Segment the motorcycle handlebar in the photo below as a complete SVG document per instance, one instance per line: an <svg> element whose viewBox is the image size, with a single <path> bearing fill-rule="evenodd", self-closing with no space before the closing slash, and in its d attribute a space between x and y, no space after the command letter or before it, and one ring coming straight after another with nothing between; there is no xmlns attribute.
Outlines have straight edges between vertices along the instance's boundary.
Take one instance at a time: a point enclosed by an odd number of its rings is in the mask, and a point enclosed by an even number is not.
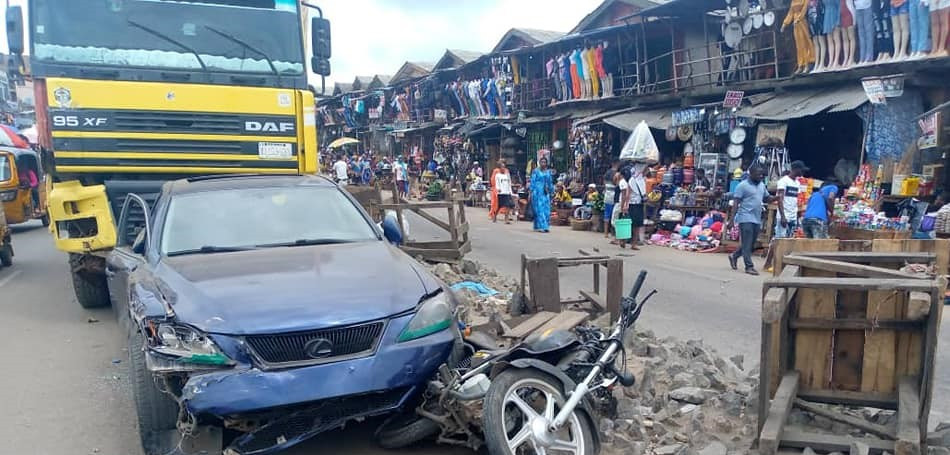
<svg viewBox="0 0 950 455"><path fill-rule="evenodd" d="M646 278L647 274L647 270L641 270L638 275L634 285L629 294L629 299L635 299L639 292Z"/></svg>

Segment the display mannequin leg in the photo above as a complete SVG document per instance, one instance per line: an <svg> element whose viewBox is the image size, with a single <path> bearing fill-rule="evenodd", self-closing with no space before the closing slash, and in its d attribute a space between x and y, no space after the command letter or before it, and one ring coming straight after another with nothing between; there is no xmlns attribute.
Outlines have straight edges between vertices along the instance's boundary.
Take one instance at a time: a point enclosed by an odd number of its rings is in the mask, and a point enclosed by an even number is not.
<svg viewBox="0 0 950 455"><path fill-rule="evenodd" d="M941 10L931 9L929 16L930 16L931 36L931 45L930 56L936 57L937 56L941 56L941 52L942 48L940 40L940 20Z"/></svg>
<svg viewBox="0 0 950 455"><path fill-rule="evenodd" d="M826 69L830 66L830 62L828 56L828 41L827 36L823 35L818 35L818 49L817 53L819 61L818 67L822 70Z"/></svg>
<svg viewBox="0 0 950 455"><path fill-rule="evenodd" d="M813 36L812 39L815 58L815 65L812 71L821 71L823 68L823 52L821 43L820 36Z"/></svg>
<svg viewBox="0 0 950 455"><path fill-rule="evenodd" d="M907 13L903 13L891 17L894 43L894 59L899 60L905 59L907 56L907 50L909 38L909 18Z"/></svg>
<svg viewBox="0 0 950 455"><path fill-rule="evenodd" d="M843 54L844 56L842 66L847 68L855 65L857 44L855 27L852 26L842 29L843 43Z"/></svg>
<svg viewBox="0 0 950 455"><path fill-rule="evenodd" d="M841 45L841 28L836 26L828 37L828 51L829 61L827 65L829 69L837 69L840 63Z"/></svg>
<svg viewBox="0 0 950 455"><path fill-rule="evenodd" d="M946 56L950 55L948 51L948 40L950 32L950 8L944 8L937 11L939 18L939 35L937 43L939 43L939 49L937 55L940 56Z"/></svg>

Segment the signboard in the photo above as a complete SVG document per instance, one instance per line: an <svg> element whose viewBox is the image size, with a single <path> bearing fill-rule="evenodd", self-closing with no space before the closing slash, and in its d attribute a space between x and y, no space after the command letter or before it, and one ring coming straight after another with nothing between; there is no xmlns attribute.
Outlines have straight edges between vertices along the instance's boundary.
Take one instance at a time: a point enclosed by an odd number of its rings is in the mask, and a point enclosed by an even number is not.
<svg viewBox="0 0 950 455"><path fill-rule="evenodd" d="M689 108L673 112L671 125L674 127L701 122L703 119L704 110L696 108Z"/></svg>
<svg viewBox="0 0 950 455"><path fill-rule="evenodd" d="M744 96L744 91L735 91L731 90L726 92L723 103L723 108L738 108L741 104L742 100Z"/></svg>
<svg viewBox="0 0 950 455"><path fill-rule="evenodd" d="M886 98L884 92L884 87L881 79L875 78L870 78L866 79L862 79L862 84L865 92L869 100L872 104L886 104Z"/></svg>
<svg viewBox="0 0 950 455"><path fill-rule="evenodd" d="M918 124L921 132L917 142L918 148L921 150L938 147L939 138L939 128L941 124L941 111L936 111L928 115L919 119Z"/></svg>
<svg viewBox="0 0 950 455"><path fill-rule="evenodd" d="M371 119L376 119L380 118L380 111L376 109L369 109L367 110L368 118Z"/></svg>
<svg viewBox="0 0 950 455"><path fill-rule="evenodd" d="M760 123L757 128L756 145L759 146L784 146L788 127L787 123Z"/></svg>

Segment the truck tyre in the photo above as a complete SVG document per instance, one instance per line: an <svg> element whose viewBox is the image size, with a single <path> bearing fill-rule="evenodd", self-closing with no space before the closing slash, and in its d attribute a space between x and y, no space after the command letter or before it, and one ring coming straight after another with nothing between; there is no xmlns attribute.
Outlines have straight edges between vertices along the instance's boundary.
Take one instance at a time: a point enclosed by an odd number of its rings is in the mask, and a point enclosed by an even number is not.
<svg viewBox="0 0 950 455"><path fill-rule="evenodd" d="M77 272L73 270L72 275L72 281L75 294L80 305L84 308L98 308L107 306L110 302L107 283L104 275Z"/></svg>
<svg viewBox="0 0 950 455"><path fill-rule="evenodd" d="M386 420L375 433L376 443L382 448L388 450L395 450L405 448L419 442L433 437L439 433L440 427L438 423L409 411L392 417Z"/></svg>
<svg viewBox="0 0 950 455"><path fill-rule="evenodd" d="M129 338L129 365L133 396L138 418L138 426L142 447L146 455L163 455L170 452L173 447L168 446L171 439L167 437L169 432L177 429L179 406L171 397L159 389L151 372L147 370L146 365L144 348L144 337L137 329L133 329Z"/></svg>
<svg viewBox="0 0 950 455"><path fill-rule="evenodd" d="M48 213L41 217L41 220L42 226L47 227L50 225L50 218Z"/></svg>
<svg viewBox="0 0 950 455"><path fill-rule="evenodd" d="M13 262L13 250L9 238L4 241L5 246L0 247L0 266L5 267L12 266Z"/></svg>

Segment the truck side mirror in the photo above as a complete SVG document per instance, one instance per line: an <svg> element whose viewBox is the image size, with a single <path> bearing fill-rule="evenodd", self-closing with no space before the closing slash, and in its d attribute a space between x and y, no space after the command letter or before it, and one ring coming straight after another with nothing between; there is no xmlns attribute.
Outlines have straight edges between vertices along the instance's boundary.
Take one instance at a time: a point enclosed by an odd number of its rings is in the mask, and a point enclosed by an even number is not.
<svg viewBox="0 0 950 455"><path fill-rule="evenodd" d="M314 55L311 59L311 65L312 71L316 74L323 76L328 76L331 72L331 68L330 61L324 58L322 59Z"/></svg>
<svg viewBox="0 0 950 455"><path fill-rule="evenodd" d="M332 54L331 43L331 30L329 20L322 17L314 17L311 21L312 45L312 53L314 58L326 60L330 58ZM9 14L8 21L9 23Z"/></svg>
<svg viewBox="0 0 950 455"><path fill-rule="evenodd" d="M22 6L10 6L6 8L6 24L8 47L11 54L16 55L22 55L24 51L24 35Z"/></svg>

